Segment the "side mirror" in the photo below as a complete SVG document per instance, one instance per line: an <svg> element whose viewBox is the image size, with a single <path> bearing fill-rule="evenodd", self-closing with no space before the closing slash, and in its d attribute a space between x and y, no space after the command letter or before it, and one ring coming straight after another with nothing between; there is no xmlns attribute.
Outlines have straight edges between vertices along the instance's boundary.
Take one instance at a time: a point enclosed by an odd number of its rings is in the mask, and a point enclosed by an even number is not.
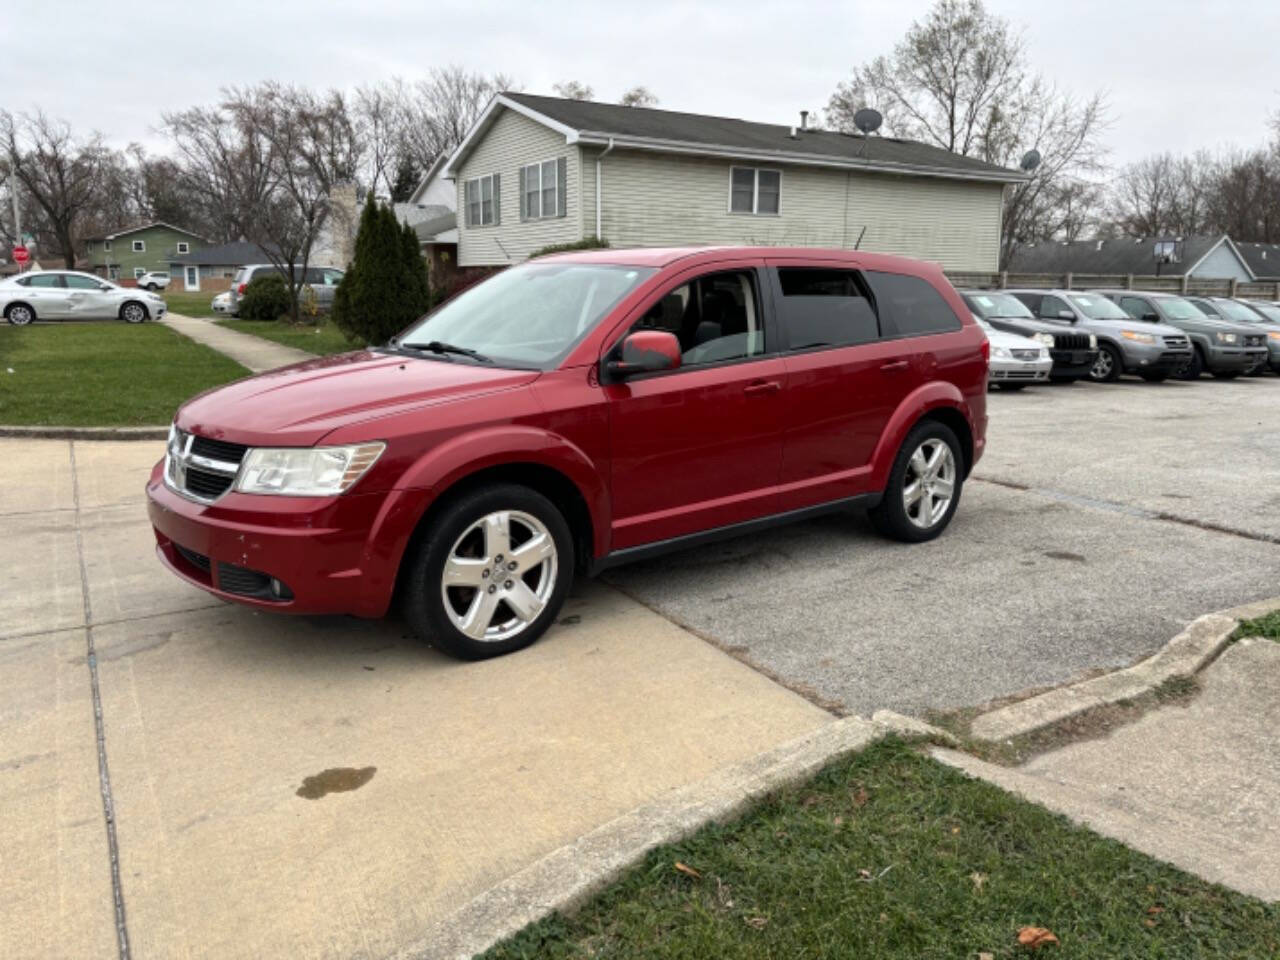
<svg viewBox="0 0 1280 960"><path fill-rule="evenodd" d="M1154 312L1146 312L1141 317L1142 321L1160 323L1160 318L1158 314Z"/></svg>
<svg viewBox="0 0 1280 960"><path fill-rule="evenodd" d="M1064 320L1071 322L1075 322L1076 320L1075 314L1069 309L1063 309L1058 312L1058 318Z"/></svg>
<svg viewBox="0 0 1280 960"><path fill-rule="evenodd" d="M628 335L615 352L621 359L610 359L605 362L605 381L610 382L620 381L635 375L678 368L681 364L681 351L678 339L671 332L654 330L641 330Z"/></svg>

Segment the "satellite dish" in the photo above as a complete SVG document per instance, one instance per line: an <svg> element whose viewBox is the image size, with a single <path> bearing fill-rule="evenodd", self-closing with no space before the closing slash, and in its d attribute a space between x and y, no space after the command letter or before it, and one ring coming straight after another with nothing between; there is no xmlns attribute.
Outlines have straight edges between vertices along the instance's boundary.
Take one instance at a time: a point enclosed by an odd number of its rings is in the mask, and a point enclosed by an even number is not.
<svg viewBox="0 0 1280 960"><path fill-rule="evenodd" d="M854 123L858 130L865 136L879 129L883 121L882 113L871 108L861 108L854 114Z"/></svg>
<svg viewBox="0 0 1280 960"><path fill-rule="evenodd" d="M1041 155L1037 150L1031 149L1024 154L1021 160L1020 166L1022 170L1029 172L1035 169L1041 163Z"/></svg>

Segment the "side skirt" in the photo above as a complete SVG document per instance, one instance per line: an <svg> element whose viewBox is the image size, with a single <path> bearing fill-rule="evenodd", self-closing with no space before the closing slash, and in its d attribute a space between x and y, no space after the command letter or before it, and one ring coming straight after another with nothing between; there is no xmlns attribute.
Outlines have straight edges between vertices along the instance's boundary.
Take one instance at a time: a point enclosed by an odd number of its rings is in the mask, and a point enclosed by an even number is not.
<svg viewBox="0 0 1280 960"><path fill-rule="evenodd" d="M866 510L876 507L882 499L882 493L869 493L758 518L751 520L614 551L592 560L587 576L595 576L610 568L676 551L692 548L741 536L815 517L854 510Z"/></svg>

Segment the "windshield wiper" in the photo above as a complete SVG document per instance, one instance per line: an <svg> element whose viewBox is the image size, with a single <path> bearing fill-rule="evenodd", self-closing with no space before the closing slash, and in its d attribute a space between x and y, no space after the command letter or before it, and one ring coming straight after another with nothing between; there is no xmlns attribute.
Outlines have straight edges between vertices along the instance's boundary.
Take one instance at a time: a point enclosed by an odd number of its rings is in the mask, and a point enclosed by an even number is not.
<svg viewBox="0 0 1280 960"><path fill-rule="evenodd" d="M453 354L462 355L483 363L493 363L492 359L474 350L436 340L424 344L406 343L399 344L400 348L429 352L439 354Z"/></svg>

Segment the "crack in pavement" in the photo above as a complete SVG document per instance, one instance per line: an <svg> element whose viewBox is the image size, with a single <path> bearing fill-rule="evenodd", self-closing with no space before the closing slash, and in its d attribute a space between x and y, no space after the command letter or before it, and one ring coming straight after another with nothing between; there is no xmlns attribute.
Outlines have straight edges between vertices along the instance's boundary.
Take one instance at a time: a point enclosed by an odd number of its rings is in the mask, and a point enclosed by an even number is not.
<svg viewBox="0 0 1280 960"><path fill-rule="evenodd" d="M94 630L85 556L83 534L80 522L81 510L74 442L68 443L72 480L73 501L76 519L75 533L82 593L87 651L86 656L90 677L96 737L100 787L108 845L113 894L118 949L120 960L130 960L130 948L120 874L119 854L112 791L106 750L105 729L94 640Z"/></svg>
<svg viewBox="0 0 1280 960"><path fill-rule="evenodd" d="M1217 523L1183 516L1166 511L1160 511L1118 502L1046 488L1030 486L1019 482L975 475L971 480L1021 492L1029 493L1060 502L1089 509L1118 513L1143 519L1173 523L1205 531L1223 534L1253 541L1280 545L1280 536L1246 530Z"/></svg>
<svg viewBox="0 0 1280 960"><path fill-rule="evenodd" d="M129 623L134 623L182 614L195 613L205 610L222 608L228 605L220 600L187 608L163 611L158 613L133 615L50 629L45 628L10 634L0 634L0 642L24 639L92 627L101 627Z"/></svg>

